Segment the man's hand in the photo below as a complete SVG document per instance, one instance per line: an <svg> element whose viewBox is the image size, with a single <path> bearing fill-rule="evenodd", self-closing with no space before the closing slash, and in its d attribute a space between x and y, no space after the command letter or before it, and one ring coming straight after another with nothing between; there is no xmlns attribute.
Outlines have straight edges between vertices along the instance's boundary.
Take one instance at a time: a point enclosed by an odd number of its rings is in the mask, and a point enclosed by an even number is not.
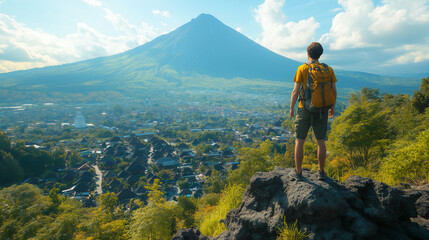
<svg viewBox="0 0 429 240"><path fill-rule="evenodd" d="M335 111L334 107L333 107L329 109L329 118L333 118L334 117Z"/></svg>
<svg viewBox="0 0 429 240"><path fill-rule="evenodd" d="M294 108L291 108L290 111L290 117L293 118L295 117L294 110Z"/></svg>

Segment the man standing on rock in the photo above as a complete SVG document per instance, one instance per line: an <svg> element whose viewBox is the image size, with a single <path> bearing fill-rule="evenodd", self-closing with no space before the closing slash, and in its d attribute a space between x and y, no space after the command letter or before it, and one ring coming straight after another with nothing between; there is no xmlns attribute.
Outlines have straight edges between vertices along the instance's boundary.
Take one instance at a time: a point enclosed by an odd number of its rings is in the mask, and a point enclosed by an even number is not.
<svg viewBox="0 0 429 240"><path fill-rule="evenodd" d="M295 145L295 161L296 169L292 172L291 176L298 180L302 180L302 165L304 153L303 147L310 127L311 126L317 141L318 150L317 155L319 165L318 178L324 181L327 177L324 168L326 156L326 147L325 143L327 131L328 117L332 118L334 114L335 103L337 95L336 84L337 80L332 68L318 61L323 52L321 44L317 42L312 42L307 49L307 53L309 62L298 67L294 80L295 84L291 97L290 113L290 117L295 118L294 106L299 99L299 104L294 127L296 140Z"/></svg>

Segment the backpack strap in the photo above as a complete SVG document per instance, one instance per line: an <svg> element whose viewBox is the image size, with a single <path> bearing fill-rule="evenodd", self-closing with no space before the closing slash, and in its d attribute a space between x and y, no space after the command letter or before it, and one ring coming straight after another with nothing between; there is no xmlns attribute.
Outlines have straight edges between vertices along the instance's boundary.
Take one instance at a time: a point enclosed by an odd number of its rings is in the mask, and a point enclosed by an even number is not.
<svg viewBox="0 0 429 240"><path fill-rule="evenodd" d="M305 100L304 97L305 93L304 92L304 85L307 84L308 80L308 76L307 78L307 82L304 83L304 79L301 85L299 97L299 99L297 100L301 101ZM310 69L308 70L308 74L311 69L311 65L309 63L305 63Z"/></svg>

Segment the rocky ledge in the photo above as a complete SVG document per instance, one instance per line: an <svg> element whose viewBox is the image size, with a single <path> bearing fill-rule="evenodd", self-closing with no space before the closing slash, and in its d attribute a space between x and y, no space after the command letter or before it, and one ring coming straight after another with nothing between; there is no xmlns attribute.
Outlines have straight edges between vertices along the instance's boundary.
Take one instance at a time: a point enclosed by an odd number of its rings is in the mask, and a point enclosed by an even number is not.
<svg viewBox="0 0 429 240"><path fill-rule="evenodd" d="M373 239L399 240L416 239L429 239L429 184L414 190L403 190L391 187L384 183L367 178L356 176L351 177L344 183L328 178L324 181L317 180L317 175L307 169L303 171L304 180L300 181L293 180L288 174L294 169L277 168L270 172L258 172L252 178L239 207L229 212L224 221L228 229L215 238L205 236L196 229L180 229L172 240L251 240L275 240L278 233L278 228L282 222L283 215L290 224L298 218L298 226L309 235L309 239L322 240L340 239L344 240Z"/></svg>

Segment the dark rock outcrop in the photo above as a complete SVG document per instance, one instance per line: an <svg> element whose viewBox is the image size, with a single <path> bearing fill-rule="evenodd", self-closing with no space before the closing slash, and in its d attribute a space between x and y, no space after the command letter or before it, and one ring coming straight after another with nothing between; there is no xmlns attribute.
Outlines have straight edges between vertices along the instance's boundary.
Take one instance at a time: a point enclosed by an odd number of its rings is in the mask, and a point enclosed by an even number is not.
<svg viewBox="0 0 429 240"><path fill-rule="evenodd" d="M429 192L427 188L412 190L400 190L374 180L357 176L350 177L344 184L329 178L325 181L318 180L317 175L307 169L303 171L304 180L297 181L288 176L292 169L278 168L270 172L258 172L252 178L239 207L229 212L224 220L227 230L214 238L207 238L194 229L182 230L177 233L173 239L184 239L243 240L248 239L275 240L284 215L288 223L293 223L297 218L299 228L309 234L309 239L319 240L340 239L349 240L368 239L429 239L429 231L427 225L429 207L428 202Z"/></svg>
<svg viewBox="0 0 429 240"><path fill-rule="evenodd" d="M202 235L198 229L180 229L177 233L172 239L173 240L211 240L212 238Z"/></svg>

